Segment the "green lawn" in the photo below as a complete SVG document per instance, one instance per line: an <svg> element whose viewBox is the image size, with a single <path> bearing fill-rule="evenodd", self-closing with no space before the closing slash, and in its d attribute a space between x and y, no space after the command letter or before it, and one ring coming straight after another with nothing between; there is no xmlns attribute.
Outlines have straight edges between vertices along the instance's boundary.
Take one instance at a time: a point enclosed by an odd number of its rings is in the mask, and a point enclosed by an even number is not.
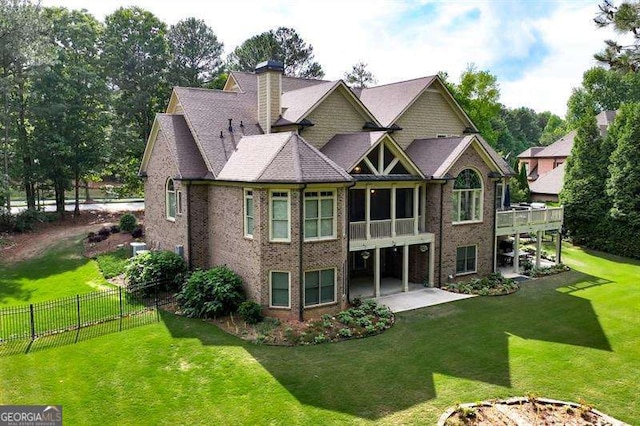
<svg viewBox="0 0 640 426"><path fill-rule="evenodd" d="M630 424L640 424L640 263L564 247L563 260L577 270L523 285L522 290L512 296L469 299L397 315L397 325L381 335L361 340L296 348L262 346L245 343L202 321L162 314L161 322L56 348L0 358L0 404L63 404L66 424L287 424L386 423L433 424L446 407L461 402L516 395L532 395L586 402Z"/></svg>

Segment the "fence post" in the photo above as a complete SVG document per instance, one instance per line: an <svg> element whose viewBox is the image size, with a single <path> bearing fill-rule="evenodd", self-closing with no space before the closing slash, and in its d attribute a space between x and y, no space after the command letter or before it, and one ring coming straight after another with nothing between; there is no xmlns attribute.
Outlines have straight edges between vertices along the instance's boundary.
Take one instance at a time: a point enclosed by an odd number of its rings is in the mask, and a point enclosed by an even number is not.
<svg viewBox="0 0 640 426"><path fill-rule="evenodd" d="M34 305L32 304L30 304L30 316L31 336L31 340L34 341L36 336L35 335L35 330L34 311Z"/></svg>
<svg viewBox="0 0 640 426"><path fill-rule="evenodd" d="M160 321L159 307L158 296L158 289L160 282L156 281L154 286L155 304L156 313L158 321Z"/></svg>
<svg viewBox="0 0 640 426"><path fill-rule="evenodd" d="M122 287L119 287L119 300L120 318L119 331L122 331L123 315L123 306L122 291Z"/></svg>
<svg viewBox="0 0 640 426"><path fill-rule="evenodd" d="M81 315L80 300L80 296L79 293L76 297L77 299L77 325L78 331L81 327Z"/></svg>

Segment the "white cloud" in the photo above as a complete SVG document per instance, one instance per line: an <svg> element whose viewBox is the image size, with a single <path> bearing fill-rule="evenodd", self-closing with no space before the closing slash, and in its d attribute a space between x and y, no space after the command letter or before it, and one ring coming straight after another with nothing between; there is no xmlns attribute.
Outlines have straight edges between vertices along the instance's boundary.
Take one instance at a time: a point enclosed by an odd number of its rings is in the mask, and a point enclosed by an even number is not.
<svg viewBox="0 0 640 426"><path fill-rule="evenodd" d="M220 2L137 0L90 1L86 0L42 0L45 6L60 5L70 8L86 8L100 19L119 7L134 4L150 11L169 24L192 15L205 20L225 44L227 53L250 36L277 26L292 26L313 46L317 61L321 63L329 79L338 79L357 61L367 62L381 84L446 71L455 80L470 62L476 63L480 69L488 69L506 57L525 60L537 31L548 47L548 55L538 66L532 65L515 81L508 81L499 75L503 103L511 107L525 105L540 111L547 110L563 115L571 88L580 85L582 73L593 64L592 55L602 47L602 40L609 36L607 31L596 29L592 22L598 1L580 2L551 2L542 4L533 17L524 15L531 3L479 0L471 2L455 1L434 3L439 14L412 18L427 2L378 0L366 1L313 1L273 0L269 2L242 0ZM481 14L475 22L464 22L463 15L477 8ZM519 17L509 12L512 8L522 12ZM550 9L548 15L542 7Z"/></svg>

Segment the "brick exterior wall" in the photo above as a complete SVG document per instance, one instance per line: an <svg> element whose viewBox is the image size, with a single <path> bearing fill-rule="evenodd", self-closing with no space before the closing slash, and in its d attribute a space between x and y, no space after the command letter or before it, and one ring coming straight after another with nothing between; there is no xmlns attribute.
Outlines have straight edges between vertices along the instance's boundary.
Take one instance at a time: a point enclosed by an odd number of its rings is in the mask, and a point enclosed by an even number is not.
<svg viewBox="0 0 640 426"><path fill-rule="evenodd" d="M410 145L413 140L423 138L435 138L438 134L455 135L462 135L466 126L441 94L433 91L425 91L416 101L396 122L403 130L398 132L394 133L393 137L400 146L405 149Z"/></svg>
<svg viewBox="0 0 640 426"><path fill-rule="evenodd" d="M435 233L435 280L437 286L441 286L449 282L448 275L454 275L453 281L465 281L478 276L484 276L493 272L494 249L495 183L488 175L491 170L484 162L480 155L471 145L452 167L449 172L452 176L456 176L463 170L467 168L473 168L478 171L483 181L484 190L483 205L483 219L481 223L459 224L453 225L451 217L452 207L453 181L449 181L444 185L443 198L443 208L440 213L440 184L429 184L427 190L427 212L429 212L427 223L427 231ZM477 245L477 273L455 276L456 264L456 247ZM440 214L442 214L443 224L442 258L440 258Z"/></svg>
<svg viewBox="0 0 640 426"><path fill-rule="evenodd" d="M345 96L339 88L331 94L306 117L308 119L316 125L305 129L301 132L301 136L308 142L320 150L333 136L340 133L357 132L362 131L362 128L366 121L370 121L370 119L365 117L364 113L359 112L353 104Z"/></svg>
<svg viewBox="0 0 640 426"><path fill-rule="evenodd" d="M188 198L184 199L188 201L189 214L188 216L191 238L191 244L189 256L190 264L192 268L199 268L206 269L210 267L210 236L208 231L209 227L209 212L208 203L210 188L208 185L190 185L187 190Z"/></svg>
<svg viewBox="0 0 640 426"><path fill-rule="evenodd" d="M145 201L145 226L146 242L149 249L173 251L176 245L184 245L185 259L189 256L187 244L187 232L188 210L186 188L183 182L174 179L175 191L182 191L183 209L183 215L176 214L175 221L167 220L166 215L166 200L165 185L169 177L175 177L178 173L174 158L168 147L163 134L160 129L151 154L144 183Z"/></svg>

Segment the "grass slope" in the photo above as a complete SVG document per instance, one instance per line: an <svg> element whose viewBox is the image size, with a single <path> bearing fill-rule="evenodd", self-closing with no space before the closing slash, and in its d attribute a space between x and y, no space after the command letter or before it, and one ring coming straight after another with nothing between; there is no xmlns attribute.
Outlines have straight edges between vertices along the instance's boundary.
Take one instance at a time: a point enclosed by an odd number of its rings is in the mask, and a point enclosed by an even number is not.
<svg viewBox="0 0 640 426"><path fill-rule="evenodd" d="M63 241L48 251L44 256L16 264L5 264L0 261L0 308L4 307L44 301L94 291L108 284L102 275L95 261L88 259L81 255L82 246L80 237L75 237Z"/></svg>
<svg viewBox="0 0 640 426"><path fill-rule="evenodd" d="M514 296L469 299L397 315L396 326L379 336L355 341L295 348L250 345L226 334L205 322L162 314L161 322L57 348L0 358L0 404L63 404L66 424L279 424L402 423L433 424L446 407L461 402L528 394L586 402L630 424L640 423L640 373L637 366L640 355L640 282L640 263L567 247L563 260L578 270L525 284Z"/></svg>

